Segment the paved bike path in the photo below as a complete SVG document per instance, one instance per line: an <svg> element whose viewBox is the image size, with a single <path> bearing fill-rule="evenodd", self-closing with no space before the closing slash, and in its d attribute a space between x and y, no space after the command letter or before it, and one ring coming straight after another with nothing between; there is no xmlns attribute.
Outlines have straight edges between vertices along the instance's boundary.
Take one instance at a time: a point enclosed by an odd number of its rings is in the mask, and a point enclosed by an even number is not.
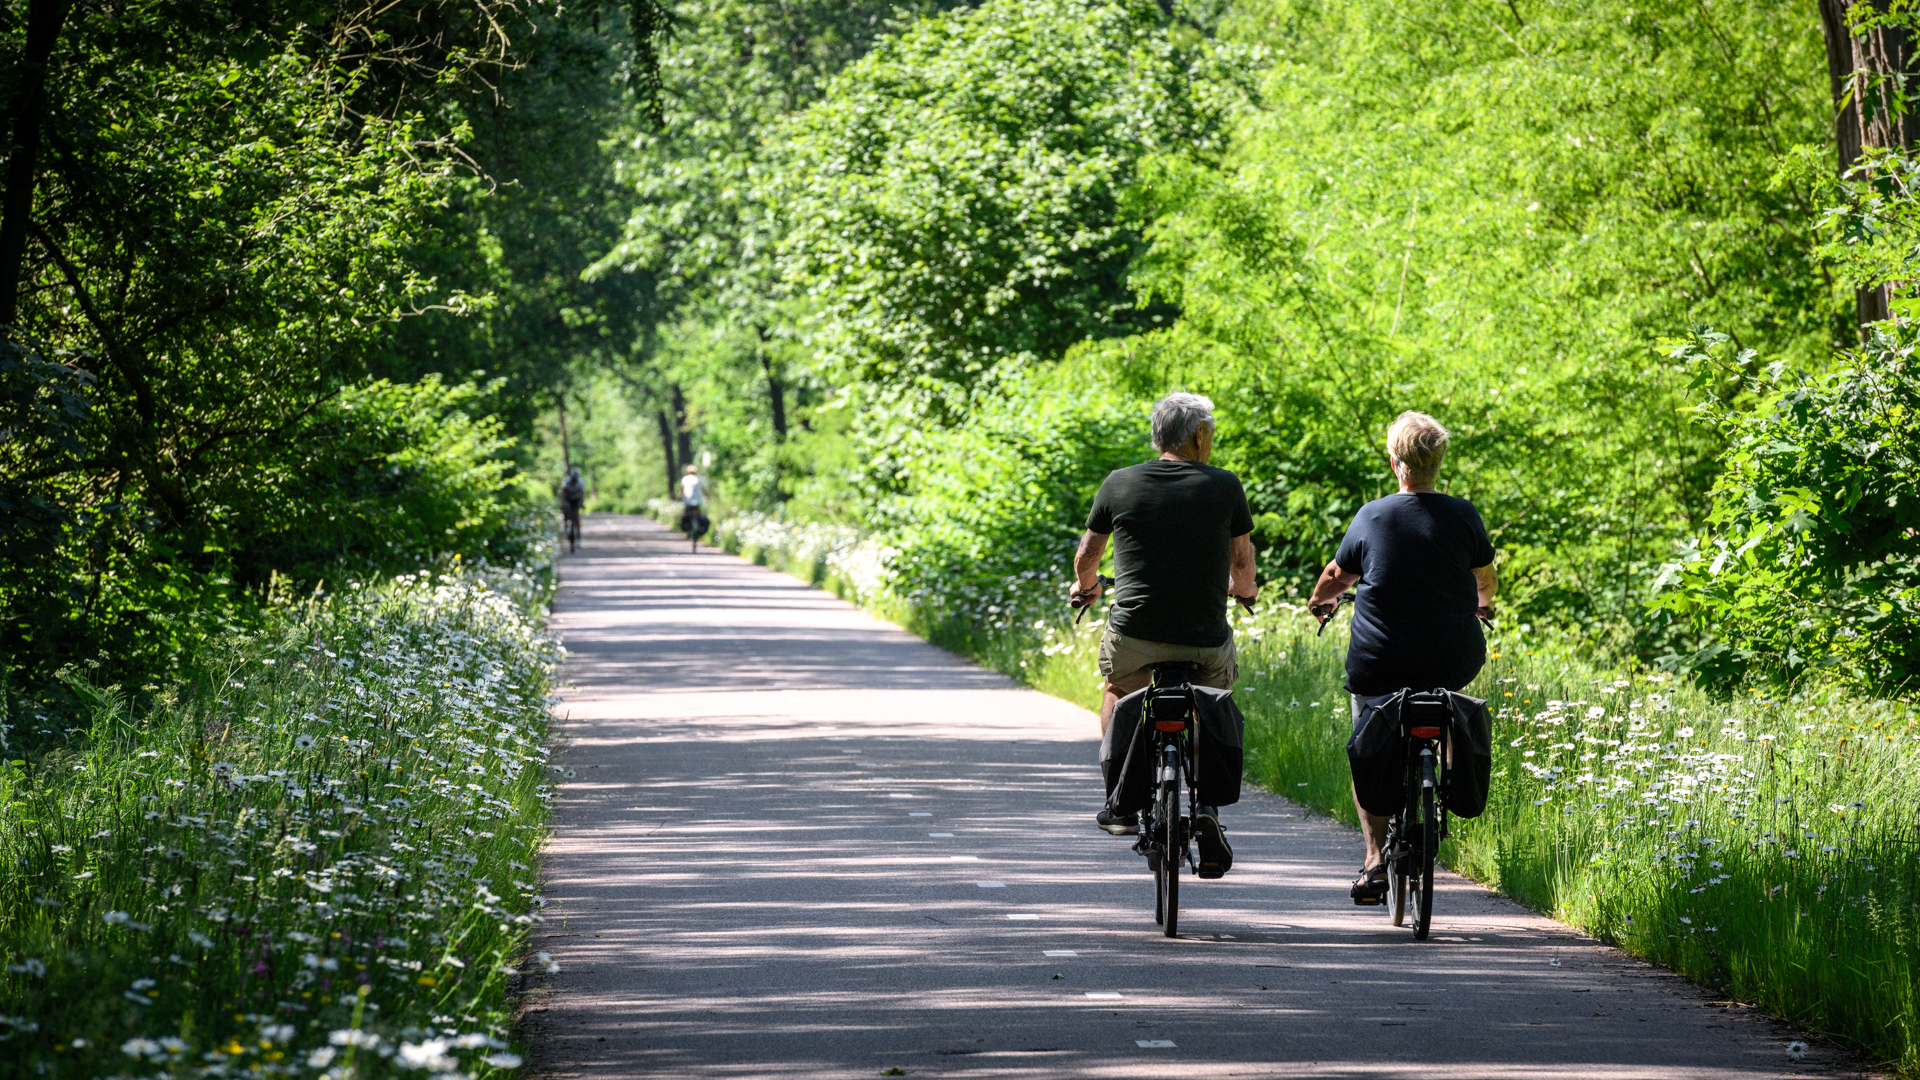
<svg viewBox="0 0 1920 1080"><path fill-rule="evenodd" d="M590 516L581 552L564 558L554 617L569 650L559 763L576 774L561 786L545 866L550 911L538 944L563 965L527 996L533 1075L544 1077L877 1077L1164 1077L1733 1078L1855 1074L1848 1059L1817 1046L1798 1064L1784 1054L1793 1032L1449 875L1438 886L1433 940L1422 944L1346 898L1359 850L1355 833L1258 790L1225 811L1236 867L1222 882L1183 881L1181 939L1165 940L1151 921L1152 881L1128 844L1091 828L1099 792L1094 717L959 659L796 580L707 549L691 555L683 538L643 519Z"/></svg>

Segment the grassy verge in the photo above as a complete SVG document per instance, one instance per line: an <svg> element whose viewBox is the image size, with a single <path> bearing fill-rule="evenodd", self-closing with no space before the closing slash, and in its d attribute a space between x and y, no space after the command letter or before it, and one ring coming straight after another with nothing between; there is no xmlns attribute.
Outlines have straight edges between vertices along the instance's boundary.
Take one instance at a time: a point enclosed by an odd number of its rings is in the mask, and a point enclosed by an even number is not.
<svg viewBox="0 0 1920 1080"><path fill-rule="evenodd" d="M333 1080L414 1072L476 1076L517 1068L506 997L540 903L533 884L547 813L546 691L559 650L538 624L545 587L522 572L472 572L413 577L280 609L265 630L233 643L223 662L159 696L154 708L136 716L116 690L81 686L94 702L93 722L61 748L0 772L0 950L0 1033L18 1075L55 1077L324 1075Z"/></svg>
<svg viewBox="0 0 1920 1080"><path fill-rule="evenodd" d="M1481 818L1458 822L1442 855L1449 866L1530 906L1750 1004L1851 1044L1905 1075L1920 1075L1920 713L1909 703L1828 697L1716 699L1658 673L1606 672L1567 650L1508 635L1494 639L1492 658L1471 691L1493 704L1497 739L1492 800ZM1342 684L1345 636L1338 624L1320 638L1302 612L1281 608L1236 620L1243 676L1237 693L1249 720L1247 769L1252 780L1320 812L1356 825L1344 748L1351 726ZM755 543L732 548L815 582L841 581L840 594L1050 694L1095 708L1097 620L929 619L890 600L882 589L846 587L847 543L825 553L785 544L778 528L761 527Z"/></svg>

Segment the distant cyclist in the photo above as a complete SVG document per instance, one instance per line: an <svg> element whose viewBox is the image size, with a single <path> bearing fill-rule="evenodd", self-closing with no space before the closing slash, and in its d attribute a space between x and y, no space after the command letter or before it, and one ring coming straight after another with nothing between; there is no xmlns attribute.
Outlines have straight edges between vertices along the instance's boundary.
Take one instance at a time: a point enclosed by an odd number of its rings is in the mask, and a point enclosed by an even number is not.
<svg viewBox="0 0 1920 1080"><path fill-rule="evenodd" d="M703 509L706 498L704 484L695 465L688 464L680 481L681 491L682 513L679 527L695 544L708 527L708 520Z"/></svg>
<svg viewBox="0 0 1920 1080"><path fill-rule="evenodd" d="M561 504L565 534L572 549L577 549L581 524L580 517L586 493L586 489L578 468L570 469L560 489Z"/></svg>
<svg viewBox="0 0 1920 1080"><path fill-rule="evenodd" d="M1199 664L1198 684L1228 690L1238 675L1234 640L1226 615L1229 594L1250 606L1256 594L1250 512L1242 484L1233 472L1208 465L1214 438L1213 402L1199 395L1174 392L1155 404L1151 416L1152 442L1160 458L1108 474L1096 495L1075 558L1075 601L1090 603L1100 595L1099 567L1110 537L1114 537L1115 592L1099 648L1099 670L1107 681L1099 719L1104 734L1119 698L1150 685L1152 664L1181 661ZM1226 870L1232 855L1214 807L1201 805L1195 827L1203 864ZM1114 835L1137 835L1138 815L1097 814L1097 826Z"/></svg>
<svg viewBox="0 0 1920 1080"><path fill-rule="evenodd" d="M1324 569L1309 600L1309 612L1323 621L1335 611L1339 595L1358 582L1345 669L1356 725L1367 699L1395 693L1404 688L1462 690L1479 672L1486 658L1485 640L1477 616L1490 618L1496 589L1495 552L1481 517L1468 500L1435 492L1435 482L1450 434L1427 414L1407 410L1396 419L1387 432L1388 459L1400 491L1368 503L1357 512L1333 560ZM1381 903L1389 884L1382 849L1389 818L1369 814L1355 797L1365 843L1365 862L1351 890L1355 903Z"/></svg>

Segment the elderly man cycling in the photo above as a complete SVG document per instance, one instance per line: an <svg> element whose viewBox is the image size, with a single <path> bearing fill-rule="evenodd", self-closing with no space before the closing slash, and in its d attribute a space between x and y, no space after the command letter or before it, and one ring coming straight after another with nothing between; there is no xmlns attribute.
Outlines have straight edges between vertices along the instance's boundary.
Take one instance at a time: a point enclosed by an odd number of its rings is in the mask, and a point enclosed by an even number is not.
<svg viewBox="0 0 1920 1080"><path fill-rule="evenodd" d="M1090 603L1100 595L1099 568L1110 536L1114 538L1115 593L1099 648L1099 670L1106 680L1100 719L1104 734L1119 699L1150 684L1149 665L1172 661L1197 662L1200 685L1229 690L1238 673L1233 637L1225 614L1229 595L1250 606L1256 594L1250 511L1241 482L1231 471L1207 465L1213 448L1214 426L1211 401L1199 395L1174 392L1155 404L1151 418L1152 441L1159 458L1109 474L1096 495L1075 558L1075 603ZM1202 876L1217 877L1231 865L1231 854L1214 808L1202 806L1194 828L1201 848ZM1137 818L1101 810L1096 824L1116 836L1138 833Z"/></svg>
<svg viewBox="0 0 1920 1080"><path fill-rule="evenodd" d="M1431 415L1403 411L1386 433L1389 462L1400 489L1359 509L1334 558L1322 571L1309 602L1309 611L1324 622L1336 608L1339 596L1358 581L1346 665L1347 679L1356 725L1367 700L1405 688L1462 690L1476 676L1486 660L1485 641L1477 617L1491 617L1496 588L1495 553L1483 521L1469 501L1435 491L1435 481L1450 435ZM1351 891L1356 904L1380 903L1389 885L1381 847L1389 819L1368 813L1355 796L1365 844L1365 862Z"/></svg>

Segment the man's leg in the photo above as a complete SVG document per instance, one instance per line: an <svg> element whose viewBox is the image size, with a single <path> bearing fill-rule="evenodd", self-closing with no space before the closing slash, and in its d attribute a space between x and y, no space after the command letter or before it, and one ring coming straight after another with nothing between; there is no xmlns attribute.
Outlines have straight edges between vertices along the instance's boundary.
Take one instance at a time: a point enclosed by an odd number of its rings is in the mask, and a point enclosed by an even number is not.
<svg viewBox="0 0 1920 1080"><path fill-rule="evenodd" d="M1118 700L1122 697L1146 687L1151 682L1151 674L1144 671L1136 671L1117 677L1110 676L1105 686L1099 717L1100 728L1103 738L1110 725L1113 712Z"/></svg>

